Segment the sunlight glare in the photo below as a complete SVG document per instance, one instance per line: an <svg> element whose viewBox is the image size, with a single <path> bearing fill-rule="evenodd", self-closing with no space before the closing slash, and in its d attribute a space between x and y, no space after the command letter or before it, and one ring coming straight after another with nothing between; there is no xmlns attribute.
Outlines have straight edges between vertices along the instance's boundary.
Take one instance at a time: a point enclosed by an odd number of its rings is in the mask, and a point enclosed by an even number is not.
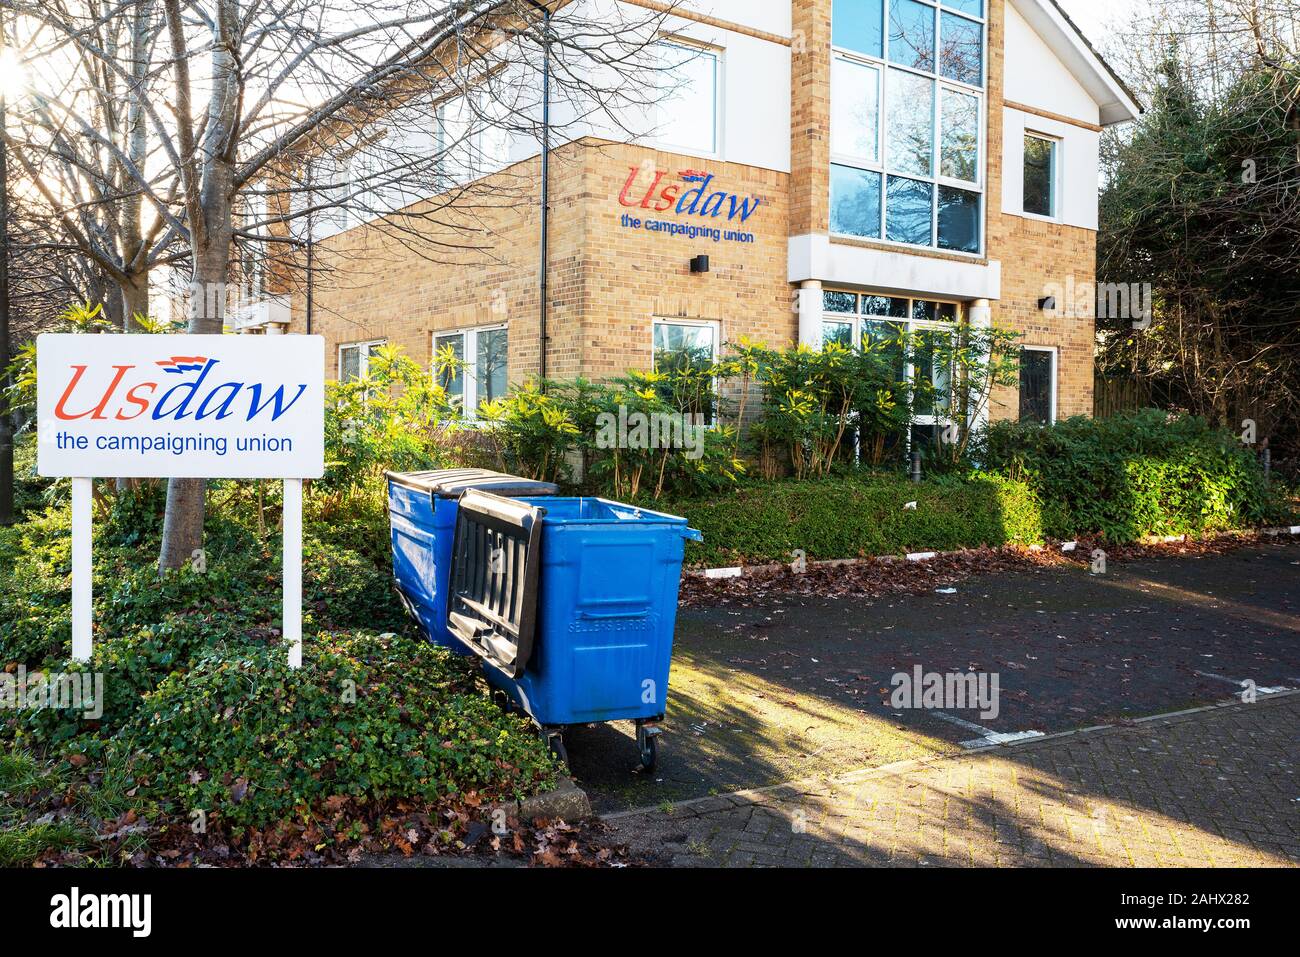
<svg viewBox="0 0 1300 957"><path fill-rule="evenodd" d="M23 95L27 89L28 68L22 59L14 49L6 47L0 50L0 94L7 98L14 98Z"/></svg>

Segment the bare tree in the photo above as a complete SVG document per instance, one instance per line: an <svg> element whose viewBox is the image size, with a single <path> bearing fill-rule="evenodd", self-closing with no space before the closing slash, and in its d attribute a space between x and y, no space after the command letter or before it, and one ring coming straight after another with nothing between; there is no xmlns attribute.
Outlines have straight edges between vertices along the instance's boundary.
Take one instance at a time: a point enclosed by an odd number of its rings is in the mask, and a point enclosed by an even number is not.
<svg viewBox="0 0 1300 957"><path fill-rule="evenodd" d="M182 241L181 223L169 209L177 172L152 154L146 112L156 78L155 48L162 23L154 0L124 4L103 0L52 0L37 7L2 0L13 12L24 57L34 68L29 94L21 100L8 141L29 189L42 199L65 248L83 255L117 287L104 303L123 329L132 328L135 317L148 315L150 274L153 267L183 260L189 254Z"/></svg>
<svg viewBox="0 0 1300 957"><path fill-rule="evenodd" d="M674 6L655 4L653 10L599 0L410 0L103 0L72 16L64 6L31 0L1 0L36 32L48 31L58 38L52 49L95 64L105 78L129 87L125 145L110 150L127 178L110 203L118 210L138 201L153 217L140 241L154 264L170 257L172 234L184 241L191 269L189 332L221 332L240 243L294 246L302 241L296 222L321 216L375 218L428 253L482 243L452 212L473 204L519 201L508 182L481 183L488 136L541 142L540 63L549 52L555 142L589 133L617 138L650 132L639 128L664 86L655 44L666 31ZM202 542L205 482L194 478L170 480L159 568L178 568ZM117 19L133 23L130 71L99 37ZM68 123L96 130L100 121L68 105ZM44 172L34 161L27 173L38 180ZM158 43L145 25L162 24ZM59 191L49 188L52 207Z"/></svg>

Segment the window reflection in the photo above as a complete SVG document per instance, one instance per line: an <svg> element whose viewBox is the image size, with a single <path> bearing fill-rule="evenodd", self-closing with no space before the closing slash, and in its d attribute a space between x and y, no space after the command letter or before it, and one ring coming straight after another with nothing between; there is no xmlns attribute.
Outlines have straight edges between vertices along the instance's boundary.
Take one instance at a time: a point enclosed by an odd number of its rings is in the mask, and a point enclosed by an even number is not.
<svg viewBox="0 0 1300 957"><path fill-rule="evenodd" d="M888 180L887 195L887 238L892 241L918 245L933 245L933 184L892 176Z"/></svg>
<svg viewBox="0 0 1300 957"><path fill-rule="evenodd" d="M946 88L942 94L941 106L942 118L942 135L940 167L942 176L971 182L978 182L979 101L975 96Z"/></svg>
<svg viewBox="0 0 1300 957"><path fill-rule="evenodd" d="M978 23L946 12L941 14L939 53L939 72L946 78L980 87L983 81L982 42L983 26Z"/></svg>
<svg viewBox="0 0 1300 957"><path fill-rule="evenodd" d="M890 4L889 43L889 59L896 63L928 72L934 72L935 30L936 9L913 0L894 0Z"/></svg>
<svg viewBox="0 0 1300 957"><path fill-rule="evenodd" d="M934 81L897 69L891 69L889 95L888 162L890 171L921 176L931 176L934 141Z"/></svg>
<svg viewBox="0 0 1300 957"><path fill-rule="evenodd" d="M979 194L946 186L939 186L938 231L939 246L945 249L967 252L978 252L980 247L980 203Z"/></svg>
<svg viewBox="0 0 1300 957"><path fill-rule="evenodd" d="M841 165L833 165L831 172L831 201L830 216L832 232L841 234L870 238L880 238L880 174Z"/></svg>

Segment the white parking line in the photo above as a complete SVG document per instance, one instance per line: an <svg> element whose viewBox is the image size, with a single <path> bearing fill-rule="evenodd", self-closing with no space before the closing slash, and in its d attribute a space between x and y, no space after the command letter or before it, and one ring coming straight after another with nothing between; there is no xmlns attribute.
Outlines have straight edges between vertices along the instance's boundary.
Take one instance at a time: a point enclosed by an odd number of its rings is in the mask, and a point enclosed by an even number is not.
<svg viewBox="0 0 1300 957"><path fill-rule="evenodd" d="M974 750L1043 736L1043 732L1035 731L1013 732L995 732L977 724L941 711L930 711L929 713L938 718L954 725L979 734L978 738L960 742L960 746L968 750Z"/></svg>

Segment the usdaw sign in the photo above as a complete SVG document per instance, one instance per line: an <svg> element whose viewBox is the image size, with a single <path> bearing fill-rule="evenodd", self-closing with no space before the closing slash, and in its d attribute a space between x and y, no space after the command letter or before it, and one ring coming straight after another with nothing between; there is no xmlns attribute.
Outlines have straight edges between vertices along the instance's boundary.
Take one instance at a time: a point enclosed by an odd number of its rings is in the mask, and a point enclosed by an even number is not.
<svg viewBox="0 0 1300 957"><path fill-rule="evenodd" d="M82 335L47 334L38 337L38 471L45 476L71 477L318 478L323 474L323 340L318 336Z"/></svg>
<svg viewBox="0 0 1300 957"><path fill-rule="evenodd" d="M127 335L44 334L37 338L38 472L44 476L72 478L72 653L75 660L88 661L92 654L92 482L96 477L283 479L283 634L292 668L301 665L302 481L323 476L324 344L319 336Z"/></svg>

